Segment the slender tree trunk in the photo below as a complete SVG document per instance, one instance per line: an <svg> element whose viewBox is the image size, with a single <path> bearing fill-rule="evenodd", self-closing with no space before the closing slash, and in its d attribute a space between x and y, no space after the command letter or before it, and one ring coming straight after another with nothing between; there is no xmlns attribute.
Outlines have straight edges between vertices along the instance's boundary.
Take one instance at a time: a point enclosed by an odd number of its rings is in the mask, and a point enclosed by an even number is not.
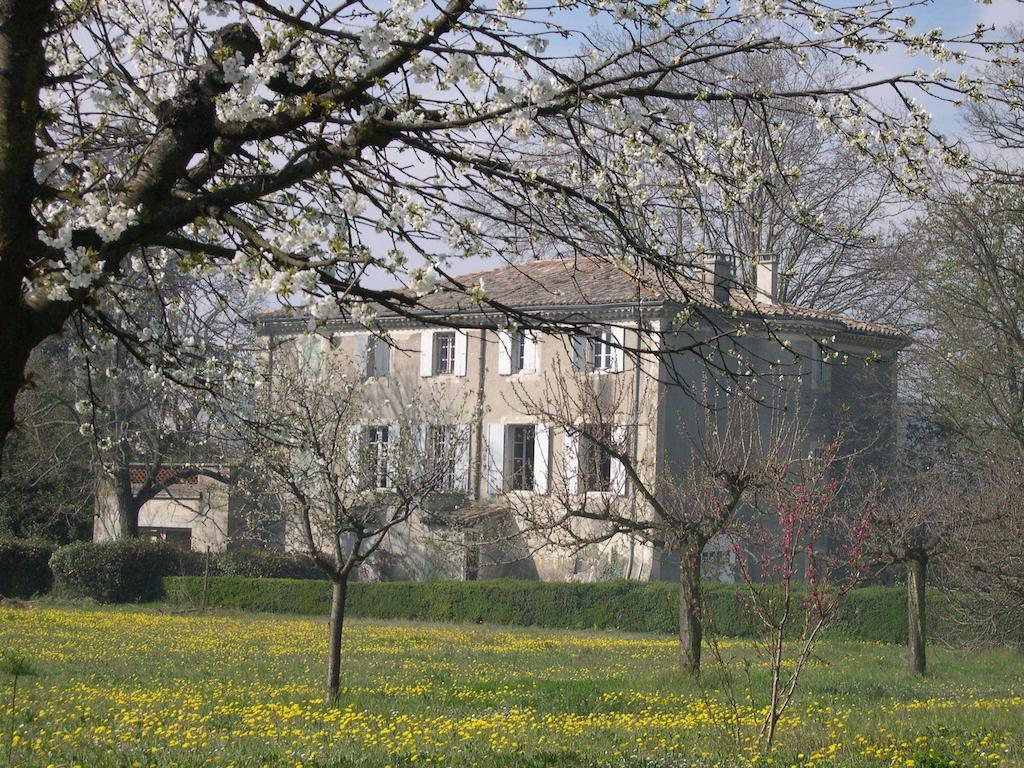
<svg viewBox="0 0 1024 768"><path fill-rule="evenodd" d="M683 541L679 554L679 659L681 671L694 677L700 673L703 601L701 586L701 559L703 543L699 537L687 537Z"/></svg>
<svg viewBox="0 0 1024 768"><path fill-rule="evenodd" d="M909 672L922 676L926 671L926 597L925 593L927 566L927 555L922 553L913 556L907 560L907 597L908 631L907 661Z"/></svg>
<svg viewBox="0 0 1024 768"><path fill-rule="evenodd" d="M347 588L347 575L339 579L332 579L331 596L331 610L329 620L329 635L326 685L328 702L334 702L338 698L340 687L341 645L343 629Z"/></svg>

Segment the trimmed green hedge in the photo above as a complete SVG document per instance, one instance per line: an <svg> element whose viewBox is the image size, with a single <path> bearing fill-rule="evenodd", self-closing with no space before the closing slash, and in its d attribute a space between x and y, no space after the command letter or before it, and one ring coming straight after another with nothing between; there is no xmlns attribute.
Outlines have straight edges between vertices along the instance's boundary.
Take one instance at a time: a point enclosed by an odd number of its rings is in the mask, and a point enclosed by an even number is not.
<svg viewBox="0 0 1024 768"><path fill-rule="evenodd" d="M18 539L7 537L0 537L0 597L26 598L47 593L51 588L53 576L48 565L53 552L53 545L45 541L29 539Z"/></svg>
<svg viewBox="0 0 1024 768"><path fill-rule="evenodd" d="M162 578L174 574L198 573L200 569L201 557L198 553L179 549L165 543L133 539L103 542L76 542L60 548L53 553L49 564L53 574L55 592L66 596L91 598L104 603L142 602L159 599L163 594Z"/></svg>
<svg viewBox="0 0 1024 768"><path fill-rule="evenodd" d="M487 581L350 583L348 594L348 615L368 618L483 623L579 629L611 629L674 634L678 622L677 585L671 583L618 581L591 583L566 583L506 580ZM207 605L242 610L320 615L329 612L329 584L325 581L210 577L207 595ZM901 588L870 587L853 591L845 601L840 619L829 632L834 636L892 643L906 642L905 591ZM707 583L705 593L717 631L725 636L748 637L755 633L754 621L738 603L734 586ZM198 605L202 598L202 578L172 577L163 579L167 600L176 605ZM933 594L928 608L931 633L942 624L943 597Z"/></svg>

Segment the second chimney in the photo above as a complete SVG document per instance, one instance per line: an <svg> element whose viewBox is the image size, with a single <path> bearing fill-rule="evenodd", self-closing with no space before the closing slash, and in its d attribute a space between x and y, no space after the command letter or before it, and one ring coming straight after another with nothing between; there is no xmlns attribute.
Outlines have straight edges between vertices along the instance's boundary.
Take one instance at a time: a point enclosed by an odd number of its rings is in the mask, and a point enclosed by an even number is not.
<svg viewBox="0 0 1024 768"><path fill-rule="evenodd" d="M774 304L778 298L778 259L775 254L759 256L756 266L756 285L755 298L758 303L767 304Z"/></svg>

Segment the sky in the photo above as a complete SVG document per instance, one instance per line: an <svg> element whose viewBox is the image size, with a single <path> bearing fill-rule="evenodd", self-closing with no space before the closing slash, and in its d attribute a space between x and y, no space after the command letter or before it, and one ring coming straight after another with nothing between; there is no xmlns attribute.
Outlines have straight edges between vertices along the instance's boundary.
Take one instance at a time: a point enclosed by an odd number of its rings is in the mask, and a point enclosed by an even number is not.
<svg viewBox="0 0 1024 768"><path fill-rule="evenodd" d="M898 15L912 15L916 20L915 29L922 32L939 26L948 36L969 33L980 23L994 28L992 35L999 37L1007 34L1013 25L1018 24L1024 27L1024 0L992 0L989 4L978 0L933 0L923 5L917 6ZM940 65L927 56L908 58L898 50L868 60L875 71L861 75L873 79L919 68L927 73L941 67L953 72L955 65ZM935 128L951 138L964 134L958 108L939 100L920 97L923 106L933 115ZM592 32L596 27L595 19L583 12L573 12L559 17L559 21L568 26ZM475 258L455 261L456 272L465 273L484 268L501 266L504 261L493 259L489 261ZM394 278L381 274L369 277L368 285L379 288L395 286ZM840 6L852 5L854 1L834 0L833 4ZM892 0L894 5L903 5L902 0Z"/></svg>

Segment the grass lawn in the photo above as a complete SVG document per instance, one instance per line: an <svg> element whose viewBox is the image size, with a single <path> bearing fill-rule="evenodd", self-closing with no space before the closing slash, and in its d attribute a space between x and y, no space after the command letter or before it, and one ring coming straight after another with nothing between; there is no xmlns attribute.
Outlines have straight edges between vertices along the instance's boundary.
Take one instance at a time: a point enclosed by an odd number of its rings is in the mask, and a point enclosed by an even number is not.
<svg viewBox="0 0 1024 768"><path fill-rule="evenodd" d="M935 648L928 679L914 680L902 671L902 647L832 640L819 646L819 658L803 677L802 692L772 756L759 757L732 741L725 727L720 674L709 666L701 688L674 672L674 642L663 636L354 621L346 628L343 694L337 708L321 703L320 685L326 633L323 619L257 615L175 615L155 609L65 608L39 604L26 609L0 608L0 649L19 649L30 654L42 674L24 683L15 714L16 734L12 766L408 766L412 765L497 766L896 766L931 768L962 766L1024 766L1024 656L1004 650L962 654ZM756 708L763 700L764 671L748 642L726 641L723 649L741 680L752 679Z"/></svg>

